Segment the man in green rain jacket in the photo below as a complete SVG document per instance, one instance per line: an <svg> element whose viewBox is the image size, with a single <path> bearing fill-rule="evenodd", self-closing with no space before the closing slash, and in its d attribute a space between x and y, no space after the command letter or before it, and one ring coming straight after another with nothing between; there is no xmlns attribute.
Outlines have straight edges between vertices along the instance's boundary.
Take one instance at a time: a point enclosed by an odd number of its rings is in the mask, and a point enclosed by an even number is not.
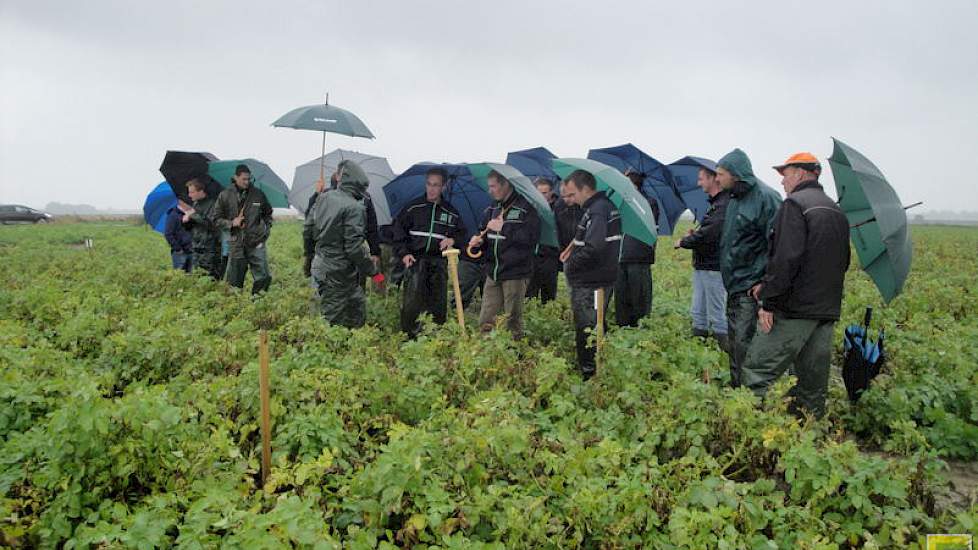
<svg viewBox="0 0 978 550"><path fill-rule="evenodd" d="M196 178L187 182L188 193L193 202L191 206L181 202L179 206L183 214L182 221L185 228L191 232L192 238L192 264L194 269L201 269L213 278L219 280L221 276L221 232L211 219L210 214L216 203L216 199L207 195L205 184Z"/></svg>
<svg viewBox="0 0 978 550"><path fill-rule="evenodd" d="M763 279L767 262L768 237L772 228L774 217L781 202L780 194L759 180L754 174L748 155L738 148L721 158L717 165L717 181L723 189L730 191L731 197L726 210L720 243L720 270L727 293L727 308L731 386L738 387L741 383L741 372L746 354L756 330L758 303L750 294L751 288Z"/></svg>
<svg viewBox="0 0 978 550"><path fill-rule="evenodd" d="M364 171L354 161L344 160L339 164L337 173L338 185L336 189L327 191L307 214L304 225L304 238L315 241L315 255L312 262L311 271L318 289L322 314L329 323L352 328L364 326L366 316L366 298L364 290L359 284L360 276L372 276L376 274L376 267L370 256L370 252L366 240L366 207L363 200L368 186L368 179Z"/></svg>

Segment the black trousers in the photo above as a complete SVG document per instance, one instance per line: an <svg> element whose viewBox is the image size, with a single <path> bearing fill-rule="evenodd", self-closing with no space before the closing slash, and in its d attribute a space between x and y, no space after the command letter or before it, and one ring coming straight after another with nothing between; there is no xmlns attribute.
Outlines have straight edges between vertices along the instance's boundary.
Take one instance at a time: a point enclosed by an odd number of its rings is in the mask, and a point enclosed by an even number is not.
<svg viewBox="0 0 978 550"><path fill-rule="evenodd" d="M422 257L417 260L415 264L405 270L401 281L402 304L400 318L401 330L413 338L417 335L420 329L417 318L424 312L430 313L436 323L441 324L445 323L447 312L447 261L442 258L428 258Z"/></svg>
<svg viewBox="0 0 978 550"><path fill-rule="evenodd" d="M557 257L544 257L538 256L534 258L534 269L528 285L526 296L528 298L539 298L543 304L555 299L557 294L559 261Z"/></svg>

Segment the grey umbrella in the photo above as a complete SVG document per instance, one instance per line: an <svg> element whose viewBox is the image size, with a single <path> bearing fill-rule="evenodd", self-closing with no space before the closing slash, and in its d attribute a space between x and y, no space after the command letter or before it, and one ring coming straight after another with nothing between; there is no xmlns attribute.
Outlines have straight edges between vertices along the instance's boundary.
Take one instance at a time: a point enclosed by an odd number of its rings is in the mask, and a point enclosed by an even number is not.
<svg viewBox="0 0 978 550"><path fill-rule="evenodd" d="M328 154L305 163L296 168L292 186L289 196L290 203L304 214L309 199L315 191L315 184L318 178L320 168L324 167L329 174L335 172L339 163L343 160L351 160L357 163L367 175L369 181L368 192L373 203L377 216L378 225L389 225L392 220L386 196L383 191L383 187L396 176L385 158L342 149L336 149Z"/></svg>
<svg viewBox="0 0 978 550"><path fill-rule="evenodd" d="M328 104L329 97L327 93L324 104L306 106L293 109L272 123L272 126L318 131L323 133L321 154L325 157L326 141L326 132L356 137L374 138L373 134L357 116L347 110ZM320 165L320 179L324 179L325 165Z"/></svg>

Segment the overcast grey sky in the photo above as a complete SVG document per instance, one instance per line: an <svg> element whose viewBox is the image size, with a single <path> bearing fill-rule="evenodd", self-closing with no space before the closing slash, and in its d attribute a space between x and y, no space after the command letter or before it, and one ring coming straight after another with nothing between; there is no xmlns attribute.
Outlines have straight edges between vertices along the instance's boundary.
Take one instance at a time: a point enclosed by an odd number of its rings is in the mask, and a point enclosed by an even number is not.
<svg viewBox="0 0 978 550"><path fill-rule="evenodd" d="M778 175L768 168L798 150L809 150L823 159L831 153L831 136L837 136L876 161L906 203L924 200L928 209L978 210L978 186L969 167L978 161L978 4L975 0L909 1L596 2L468 1L169 1L165 2L0 0L0 200L42 207L49 201L89 203L99 207L140 208L146 193L162 179L157 169L166 149L205 150L224 158L256 157L267 162L290 184L295 166L318 156L321 138L315 133L269 127L272 121L293 107L317 103L328 90L332 103L357 113L378 137L367 140L330 135L327 145L387 156L396 173L419 161L503 161L505 152L544 144L559 156L585 156L589 148L632 142L666 164L688 153L716 158L737 146L748 152L760 177L780 189Z"/></svg>

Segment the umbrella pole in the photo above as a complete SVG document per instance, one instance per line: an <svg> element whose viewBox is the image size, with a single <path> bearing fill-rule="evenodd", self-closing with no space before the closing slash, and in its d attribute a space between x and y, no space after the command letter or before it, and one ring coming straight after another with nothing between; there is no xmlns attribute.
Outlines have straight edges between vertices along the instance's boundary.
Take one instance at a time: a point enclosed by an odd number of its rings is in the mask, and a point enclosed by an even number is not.
<svg viewBox="0 0 978 550"><path fill-rule="evenodd" d="M323 131L322 145L320 163L320 181L323 181L325 188L324 169L325 156L326 138L326 133L327 132Z"/></svg>

